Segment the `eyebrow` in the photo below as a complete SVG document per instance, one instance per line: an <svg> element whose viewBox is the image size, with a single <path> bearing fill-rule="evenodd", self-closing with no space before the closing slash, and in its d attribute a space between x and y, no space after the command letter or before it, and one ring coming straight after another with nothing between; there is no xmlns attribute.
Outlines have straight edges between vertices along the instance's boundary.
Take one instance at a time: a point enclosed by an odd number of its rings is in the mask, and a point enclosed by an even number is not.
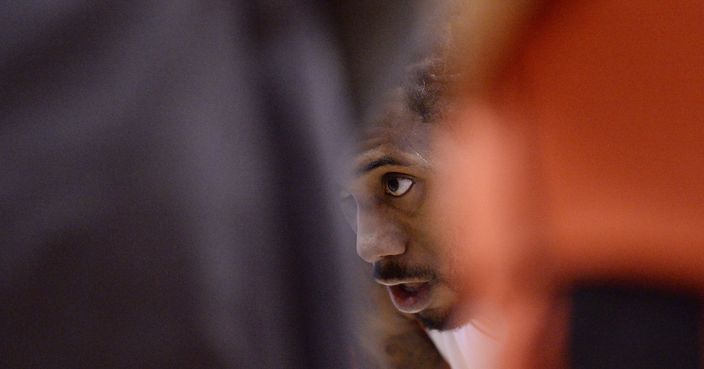
<svg viewBox="0 0 704 369"><path fill-rule="evenodd" d="M361 165L355 170L355 174L358 176L377 168L382 166L389 165L405 165L400 162L388 156L383 157L372 161L366 164Z"/></svg>

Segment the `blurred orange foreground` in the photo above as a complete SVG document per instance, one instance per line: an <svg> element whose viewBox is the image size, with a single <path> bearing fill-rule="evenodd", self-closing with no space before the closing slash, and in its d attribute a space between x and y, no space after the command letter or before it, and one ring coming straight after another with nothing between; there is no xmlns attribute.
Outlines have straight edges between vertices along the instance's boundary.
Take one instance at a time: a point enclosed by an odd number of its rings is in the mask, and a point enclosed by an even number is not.
<svg viewBox="0 0 704 369"><path fill-rule="evenodd" d="M521 10L494 9L497 23L477 30L471 37L459 38L457 61L466 68L469 77L458 89L463 103L453 123L434 142L442 158L438 178L443 190L434 194L440 238L465 250L468 282L473 300L500 306L507 320L506 368L539 368L563 366L559 351L545 350L558 342L564 317L559 291L577 281L603 280L628 282L668 288L704 291L704 3L698 0L655 1L593 0L589 1L524 1ZM483 1L470 1L465 7L480 17ZM500 47L490 45L493 36Z"/></svg>

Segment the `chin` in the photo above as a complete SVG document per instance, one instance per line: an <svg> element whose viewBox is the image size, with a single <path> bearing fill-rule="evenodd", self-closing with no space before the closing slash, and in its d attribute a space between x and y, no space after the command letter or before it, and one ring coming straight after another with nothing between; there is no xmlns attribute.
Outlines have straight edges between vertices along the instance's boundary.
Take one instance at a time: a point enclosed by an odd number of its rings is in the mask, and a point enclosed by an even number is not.
<svg viewBox="0 0 704 369"><path fill-rule="evenodd" d="M453 319L452 308L426 310L413 315L426 329L442 331L454 329L460 327L462 324L455 319Z"/></svg>
<svg viewBox="0 0 704 369"><path fill-rule="evenodd" d="M413 315L426 329L442 331L458 328L467 323L460 320L462 315L455 312L462 310L459 306L460 303L457 292L446 284L440 284L434 291L435 302L431 304L431 308L426 309Z"/></svg>

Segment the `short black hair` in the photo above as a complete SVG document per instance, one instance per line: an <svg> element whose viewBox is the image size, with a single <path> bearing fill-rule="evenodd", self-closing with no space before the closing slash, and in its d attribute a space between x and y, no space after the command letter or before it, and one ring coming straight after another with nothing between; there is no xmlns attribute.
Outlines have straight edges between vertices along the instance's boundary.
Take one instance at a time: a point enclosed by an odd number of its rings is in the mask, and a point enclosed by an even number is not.
<svg viewBox="0 0 704 369"><path fill-rule="evenodd" d="M430 123L435 122L447 114L449 94L449 86L453 79L453 75L448 70L447 65L441 58L435 57L429 57L409 67L406 79L402 86L403 92L405 96L407 107L413 112L419 115L424 123Z"/></svg>

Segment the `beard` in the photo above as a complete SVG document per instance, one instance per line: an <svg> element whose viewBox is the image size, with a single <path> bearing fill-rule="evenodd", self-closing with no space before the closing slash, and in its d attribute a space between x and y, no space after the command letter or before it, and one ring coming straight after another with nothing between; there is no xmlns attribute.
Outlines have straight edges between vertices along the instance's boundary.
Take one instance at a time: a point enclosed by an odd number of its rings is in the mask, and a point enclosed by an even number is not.
<svg viewBox="0 0 704 369"><path fill-rule="evenodd" d="M423 279L434 280L438 279L432 268L425 266L420 266L416 265L412 266L407 265L394 261L384 261L382 262L377 262L373 264L373 275L375 279L380 280L405 279L418 278Z"/></svg>
<svg viewBox="0 0 704 369"><path fill-rule="evenodd" d="M437 309L423 311L414 315L414 316L421 324L425 328L429 330L435 330L442 331L452 329L456 327L452 324L450 324L451 320L450 317L452 308L439 310Z"/></svg>
<svg viewBox="0 0 704 369"><path fill-rule="evenodd" d="M467 302L462 296L464 296L462 284L455 275L446 274L442 275L437 273L438 278L436 281L440 283L433 287L437 290L434 293L444 295L443 297L437 296L447 302L443 305L414 314L414 316L426 329L442 331L456 329L468 323L462 319L467 317L459 313L463 308Z"/></svg>

